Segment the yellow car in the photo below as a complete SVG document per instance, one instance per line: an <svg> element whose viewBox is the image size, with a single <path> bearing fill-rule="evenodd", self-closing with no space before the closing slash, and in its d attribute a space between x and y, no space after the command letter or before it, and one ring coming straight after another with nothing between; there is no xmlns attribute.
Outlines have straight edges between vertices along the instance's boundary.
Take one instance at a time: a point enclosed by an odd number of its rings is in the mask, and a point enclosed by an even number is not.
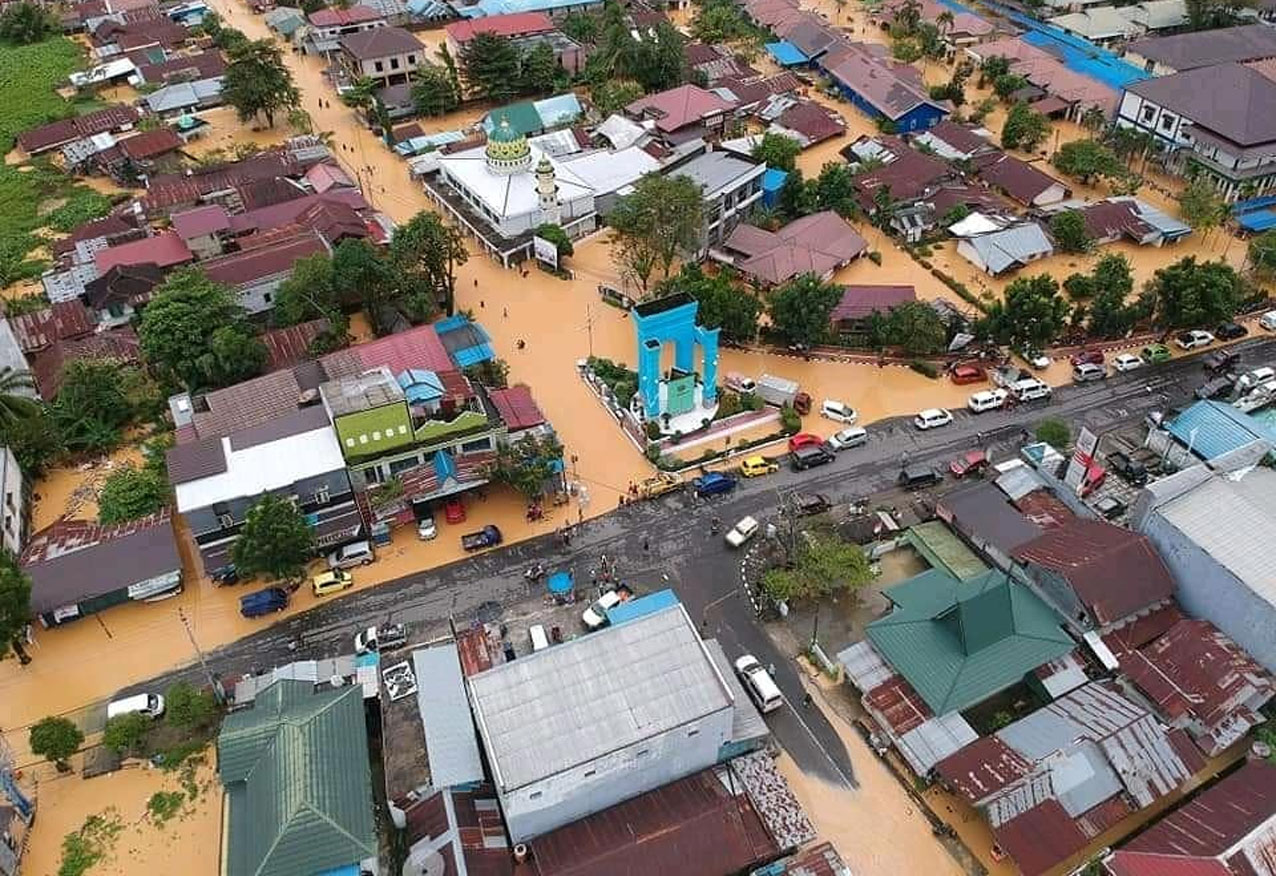
<svg viewBox="0 0 1276 876"><path fill-rule="evenodd" d="M755 477L777 472L779 468L778 464L769 460L759 455L746 458L740 465L741 474L746 477Z"/></svg>
<svg viewBox="0 0 1276 876"><path fill-rule="evenodd" d="M353 586L353 579L350 573L344 570L333 570L320 573L312 579L312 588L315 596L321 596L346 590Z"/></svg>

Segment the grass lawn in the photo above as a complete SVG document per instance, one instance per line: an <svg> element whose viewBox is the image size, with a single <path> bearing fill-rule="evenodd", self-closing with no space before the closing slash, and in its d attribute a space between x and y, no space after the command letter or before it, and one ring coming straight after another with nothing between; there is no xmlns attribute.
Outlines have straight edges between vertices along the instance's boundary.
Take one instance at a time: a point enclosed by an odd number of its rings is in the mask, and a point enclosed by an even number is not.
<svg viewBox="0 0 1276 876"><path fill-rule="evenodd" d="M69 115L73 112L72 105L56 93L56 89L67 84L66 77L81 65L82 49L69 39L59 37L36 44L23 46L0 44L0 152L7 152L13 147L17 134L31 127Z"/></svg>

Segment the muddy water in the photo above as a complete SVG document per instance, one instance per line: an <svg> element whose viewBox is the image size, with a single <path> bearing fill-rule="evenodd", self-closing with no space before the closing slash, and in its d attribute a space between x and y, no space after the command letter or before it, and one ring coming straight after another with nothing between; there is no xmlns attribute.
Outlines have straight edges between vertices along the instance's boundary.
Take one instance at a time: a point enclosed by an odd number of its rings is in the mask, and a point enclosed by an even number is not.
<svg viewBox="0 0 1276 876"><path fill-rule="evenodd" d="M127 464L141 465L143 458L140 448L128 445L108 456L90 462L53 468L37 481L34 487L35 496L32 515L32 532L38 531L50 525L61 517L90 520L97 519L97 495L105 479L114 471Z"/></svg>

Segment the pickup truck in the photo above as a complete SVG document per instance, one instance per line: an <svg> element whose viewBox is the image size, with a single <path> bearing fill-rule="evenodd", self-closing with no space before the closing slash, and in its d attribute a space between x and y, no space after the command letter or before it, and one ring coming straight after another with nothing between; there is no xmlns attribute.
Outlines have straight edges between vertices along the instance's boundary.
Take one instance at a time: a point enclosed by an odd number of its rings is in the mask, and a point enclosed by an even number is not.
<svg viewBox="0 0 1276 876"><path fill-rule="evenodd" d="M462 548L466 551L475 551L497 546L503 541L502 532L494 525L488 525L478 531L461 535Z"/></svg>
<svg viewBox="0 0 1276 876"><path fill-rule="evenodd" d="M654 498L681 489L683 485L680 479L670 473L662 473L638 483L638 491L640 498Z"/></svg>
<svg viewBox="0 0 1276 876"><path fill-rule="evenodd" d="M363 631L356 634L354 638L354 645L356 654L361 654L391 650L404 646L407 642L407 632L405 624L397 623L380 626L372 626Z"/></svg>

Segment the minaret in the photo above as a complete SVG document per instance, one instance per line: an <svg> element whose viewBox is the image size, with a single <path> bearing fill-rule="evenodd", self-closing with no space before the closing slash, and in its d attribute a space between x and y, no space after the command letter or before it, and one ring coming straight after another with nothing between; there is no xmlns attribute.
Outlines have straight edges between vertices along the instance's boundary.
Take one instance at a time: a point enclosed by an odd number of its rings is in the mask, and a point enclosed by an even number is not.
<svg viewBox="0 0 1276 876"><path fill-rule="evenodd" d="M554 166L543 154L535 170L537 191L542 224L560 225L560 209L558 199L558 188L556 183Z"/></svg>

